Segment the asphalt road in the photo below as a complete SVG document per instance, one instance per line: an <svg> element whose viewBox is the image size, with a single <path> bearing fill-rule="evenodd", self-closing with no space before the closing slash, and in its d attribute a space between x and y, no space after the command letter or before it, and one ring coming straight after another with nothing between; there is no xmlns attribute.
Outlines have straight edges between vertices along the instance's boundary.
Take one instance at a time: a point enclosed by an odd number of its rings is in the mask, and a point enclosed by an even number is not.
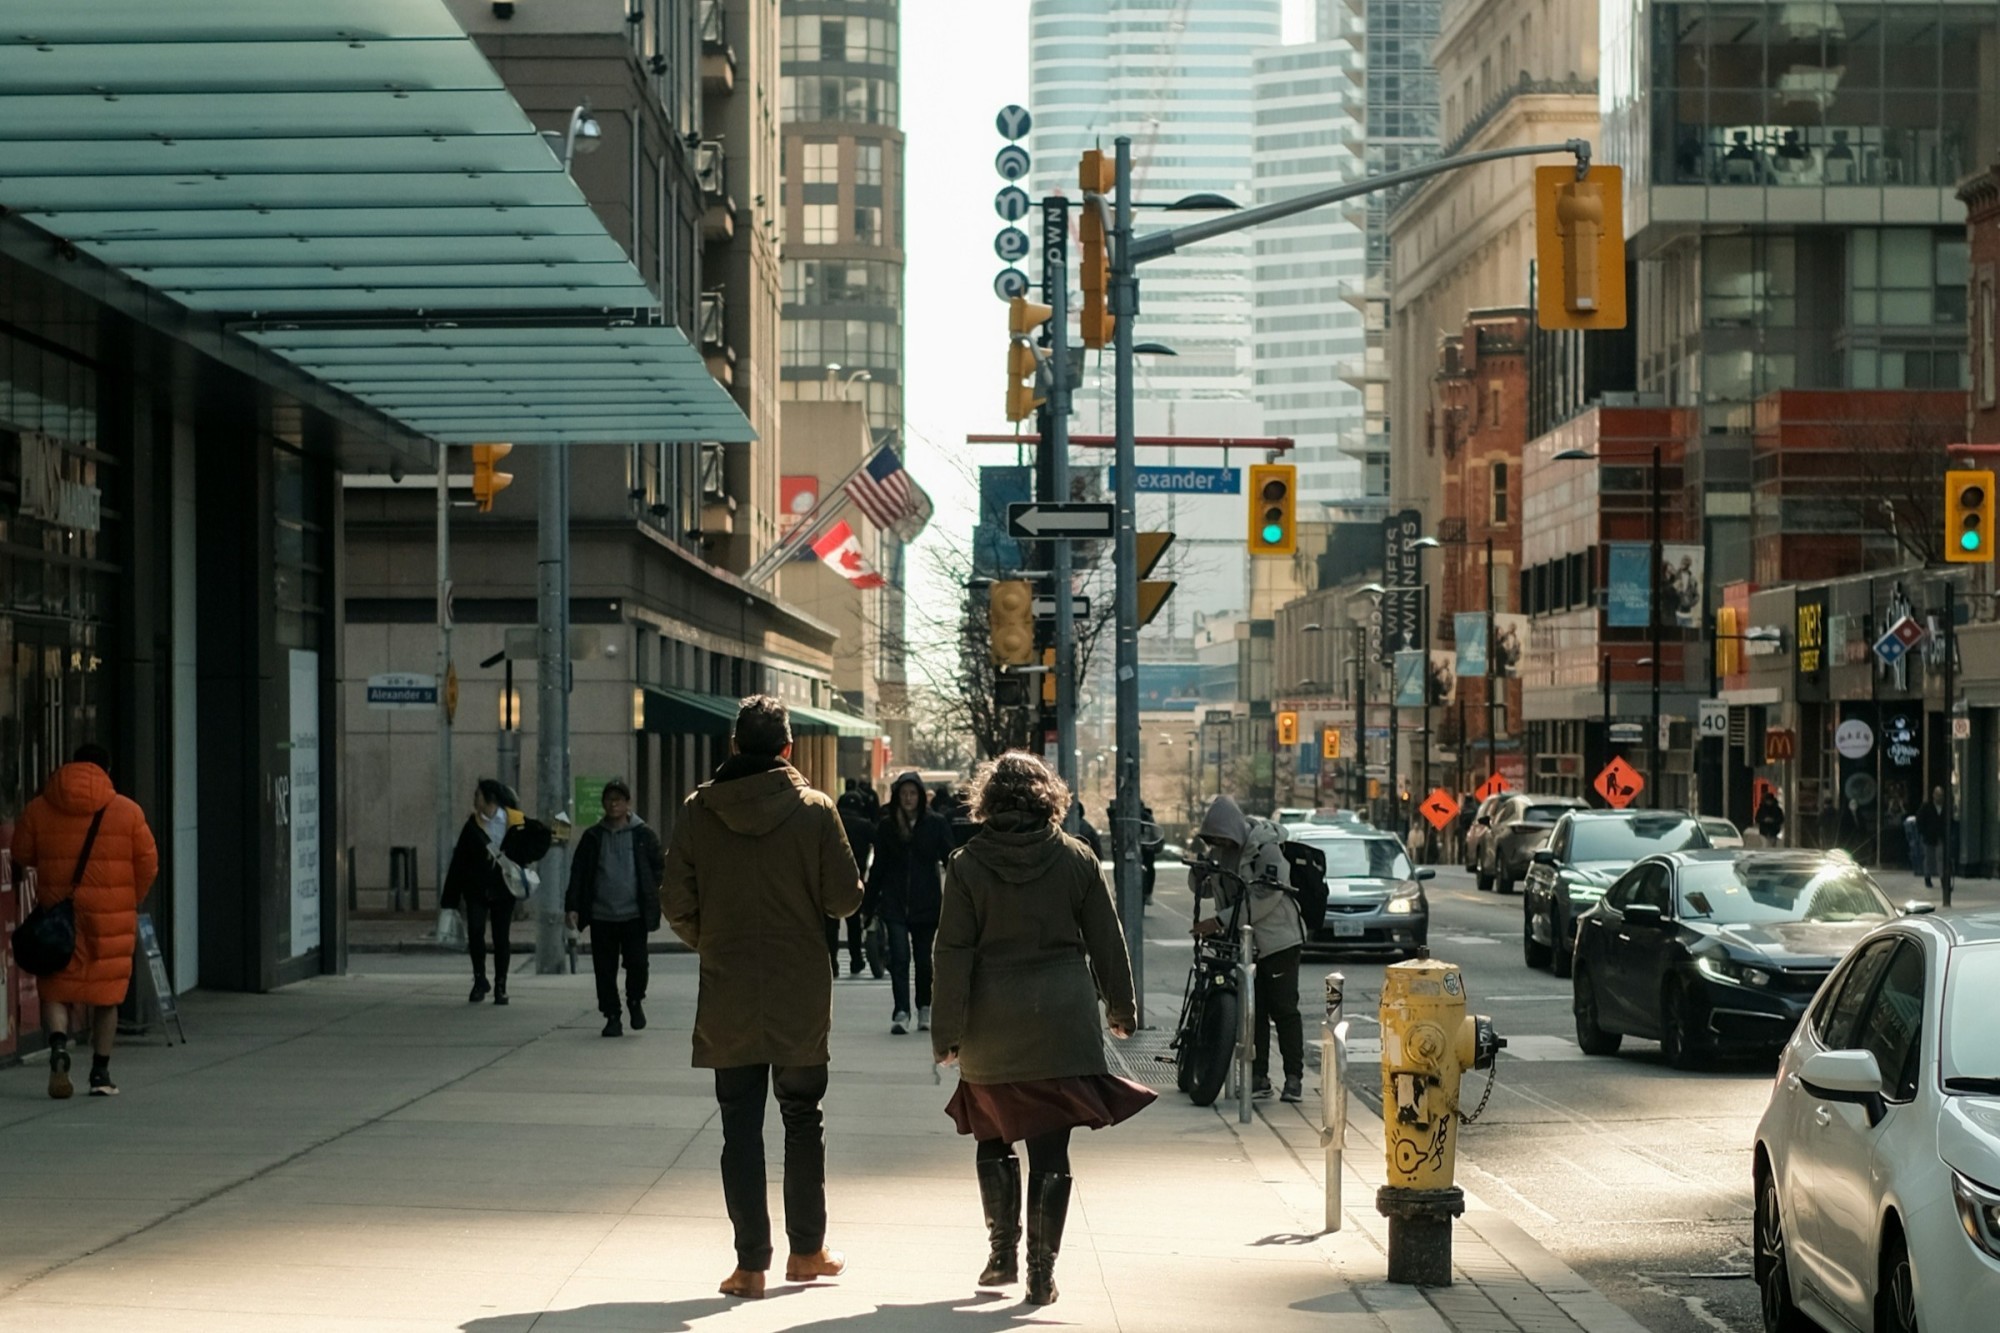
<svg viewBox="0 0 2000 1333"><path fill-rule="evenodd" d="M1432 955L1462 966L1472 1011L1489 1015L1509 1043L1487 1111L1460 1135L1459 1181L1492 1207L1499 1208L1593 1285L1656 1333L1747 1333L1761 1328L1751 1266L1751 1146L1771 1085L1773 1064L1750 1061L1691 1075L1666 1068L1654 1043L1630 1039L1616 1058L1587 1058L1575 1046L1568 983L1522 963L1520 897L1478 893L1464 870L1442 867L1429 888ZM1355 956L1308 958L1300 980L1308 1043L1316 1039L1326 972L1342 972L1357 1064L1368 1071L1352 1091L1379 1109L1379 1079L1370 1067L1379 1049L1376 1021L1384 959ZM1162 939L1163 920L1189 915L1181 872L1163 867L1151 917L1148 993L1177 992L1189 955ZM1148 1023L1172 1025L1171 1009L1148 1014ZM1476 1075L1466 1082L1470 1098L1482 1091Z"/></svg>

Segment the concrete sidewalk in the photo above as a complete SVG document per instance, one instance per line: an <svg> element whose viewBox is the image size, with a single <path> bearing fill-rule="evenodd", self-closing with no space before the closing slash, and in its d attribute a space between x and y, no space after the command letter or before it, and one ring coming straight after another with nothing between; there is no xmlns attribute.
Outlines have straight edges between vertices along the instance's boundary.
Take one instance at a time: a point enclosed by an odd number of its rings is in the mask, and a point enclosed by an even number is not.
<svg viewBox="0 0 2000 1333"><path fill-rule="evenodd" d="M0 1330L113 1327L137 1330L463 1330L467 1333L570 1330L1003 1329L1020 1322L1109 1330L1311 1329L1405 1333L1574 1328L1610 1333L1636 1328L1520 1233L1476 1205L1460 1233L1461 1285L1431 1294L1384 1285L1383 1235L1371 1201L1382 1170L1379 1127L1357 1103L1346 1173L1347 1226L1323 1237L1317 1137L1294 1107L1266 1106L1248 1127L1170 1093L1132 1123L1076 1142L1077 1194L1058 1274L1064 1299L1041 1312L972 1287L985 1250L969 1147L943 1115L951 1075L935 1076L924 1037L888 1035L886 984L848 981L838 985L833 1082L827 1105L832 1243L850 1254L849 1276L809 1289L778 1284L762 1304L725 1303L713 1288L732 1264L717 1171L720 1140L708 1075L688 1068L693 959L656 964L651 1029L615 1042L598 1038L587 978L515 976L510 1008L465 1004L462 975L436 958L375 958L364 975L317 980L264 996L197 993L184 1003L192 1045L127 1049L115 1061L126 1094L116 1100L47 1101L41 1062L0 1073L0 1208L12 1221L0 1253Z"/></svg>

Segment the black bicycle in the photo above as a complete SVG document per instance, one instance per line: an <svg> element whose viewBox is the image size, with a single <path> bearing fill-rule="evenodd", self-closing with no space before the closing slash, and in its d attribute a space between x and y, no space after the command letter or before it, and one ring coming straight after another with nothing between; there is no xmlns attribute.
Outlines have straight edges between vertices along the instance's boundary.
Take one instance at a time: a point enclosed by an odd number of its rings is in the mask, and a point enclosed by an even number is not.
<svg viewBox="0 0 2000 1333"><path fill-rule="evenodd" d="M1171 1047L1177 1070L1177 1086L1198 1106L1212 1105L1225 1086L1238 1039L1242 1003L1237 972L1240 951L1237 941L1240 914L1249 897L1243 878L1208 861L1190 863L1190 883L1198 885L1203 877L1217 877L1235 881L1235 905L1225 928L1213 934L1195 936L1194 952L1177 1029ZM1202 920L1201 895L1196 896L1194 918L1197 924Z"/></svg>

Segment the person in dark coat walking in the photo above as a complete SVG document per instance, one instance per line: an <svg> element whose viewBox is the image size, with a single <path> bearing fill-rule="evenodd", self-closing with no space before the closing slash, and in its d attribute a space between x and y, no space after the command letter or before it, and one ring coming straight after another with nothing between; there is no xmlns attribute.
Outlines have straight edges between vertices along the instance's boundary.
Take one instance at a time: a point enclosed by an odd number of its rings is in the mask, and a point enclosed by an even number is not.
<svg viewBox="0 0 2000 1333"><path fill-rule="evenodd" d="M482 779L476 784L472 811L462 829L446 873L440 900L441 908L459 910L464 918L474 982L467 1002L478 1003L490 993L496 1006L508 1005L507 980L511 960L510 931L515 902L500 864L502 845L511 828L524 822L517 798L510 787L494 779ZM495 980L489 985L486 968L486 936L490 927Z"/></svg>
<svg viewBox="0 0 2000 1333"><path fill-rule="evenodd" d="M725 1297L761 1298L772 1256L763 1130L768 1098L774 1088L784 1126L784 1195L788 1282L806 1282L843 1273L845 1257L826 1247L825 1151L822 1104L828 1088L833 983L825 961L823 922L851 915L860 905L861 883L834 802L788 763L793 743L787 709L772 696L751 696L741 703L732 738L733 756L687 799L670 839L662 898L670 928L699 955L699 989L693 1036L693 1064L713 1070L723 1136L721 1167L726 1205L734 1230L737 1267L719 1287Z"/></svg>
<svg viewBox="0 0 2000 1333"><path fill-rule="evenodd" d="M898 778L892 787L890 807L876 828L873 855L862 910L864 917L879 918L886 927L892 988L892 1033L900 1036L910 1031L911 1005L910 975L914 961L917 1029L930 1027L932 992L932 944L938 919L944 861L954 851L951 825L927 808L927 794L919 775L911 771Z"/></svg>
<svg viewBox="0 0 2000 1333"><path fill-rule="evenodd" d="M861 875L865 880L870 866L877 814L871 816L870 809L880 803L871 800L872 792L859 782L850 779L847 789L839 799L837 806L850 847ZM863 914L856 912L845 919L845 931L850 964L849 977L860 978L866 966L863 944ZM840 965L842 922L829 918L826 924L826 936L833 976L840 977ZM884 969L874 973L878 979L886 974Z"/></svg>
<svg viewBox="0 0 2000 1333"><path fill-rule="evenodd" d="M1153 1091L1108 1072L1099 1019L1121 1040L1137 1026L1133 977L1118 915L1096 857L1058 824L1070 802L1066 786L1039 758L1015 751L990 764L978 781L974 806L983 828L949 864L936 946L937 982L933 1053L940 1064L958 1064L962 1078L946 1109L960 1133L976 1139L976 1166L991 1252L979 1286L1006 1285L1018 1280L1023 1203L1020 1164L1011 1145L1025 1141L1029 1163L1026 1202L1029 1303L1045 1306L1058 1298L1053 1276L1071 1190L1069 1139L1075 1127L1100 1128L1119 1123L1153 1102Z"/></svg>
<svg viewBox="0 0 2000 1333"><path fill-rule="evenodd" d="M632 812L630 788L622 779L611 779L602 790L603 819L584 832L574 853L566 897L568 928L589 931L599 1008L606 1020L601 1036L623 1036L617 981L621 958L626 970L626 1003L634 1031L647 1026L643 1006L649 978L648 936L661 924L659 893L664 871L662 848L656 833Z"/></svg>
<svg viewBox="0 0 2000 1333"><path fill-rule="evenodd" d="M1777 846L1786 822L1784 813L1779 803L1774 789L1766 787L1754 815L1754 821L1759 834L1766 846Z"/></svg>
<svg viewBox="0 0 2000 1333"><path fill-rule="evenodd" d="M1942 786L1932 788L1929 799L1917 811L1918 832L1923 844L1923 868L1925 888L1933 887L1933 878L1941 873L1945 834L1945 795Z"/></svg>

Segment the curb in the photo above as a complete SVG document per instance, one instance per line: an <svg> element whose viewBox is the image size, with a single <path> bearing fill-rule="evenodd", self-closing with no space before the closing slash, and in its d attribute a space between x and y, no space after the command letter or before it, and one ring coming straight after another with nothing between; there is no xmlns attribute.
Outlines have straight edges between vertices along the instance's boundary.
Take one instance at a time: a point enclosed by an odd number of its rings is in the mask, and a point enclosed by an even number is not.
<svg viewBox="0 0 2000 1333"><path fill-rule="evenodd" d="M464 957L467 949L461 944L442 944L432 940L416 939L360 942L350 941L347 946L348 955L375 954L408 954ZM694 952L677 940L667 941L649 941L647 953L651 955L689 954ZM578 946L575 952L580 957L588 957L592 951L586 943Z"/></svg>

